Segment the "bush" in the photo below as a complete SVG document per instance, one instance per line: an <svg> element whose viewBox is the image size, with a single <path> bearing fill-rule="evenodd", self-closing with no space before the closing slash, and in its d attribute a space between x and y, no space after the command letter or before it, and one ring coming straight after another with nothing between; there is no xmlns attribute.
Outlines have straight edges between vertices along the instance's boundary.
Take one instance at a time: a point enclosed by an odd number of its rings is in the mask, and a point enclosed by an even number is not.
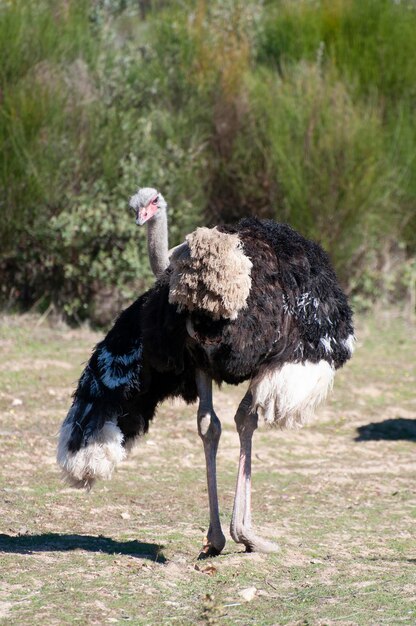
<svg viewBox="0 0 416 626"><path fill-rule="evenodd" d="M255 81L252 92L256 108L254 118L261 121L262 145L268 148L268 161L274 170L270 174L276 182L279 195L273 217L287 222L322 243L329 252L346 286L362 269L368 251L377 247L379 241L387 236L397 236L399 225L396 208L400 193L397 168L385 149L380 112L376 108L353 103L344 85L328 72L322 74L317 64L311 65L300 62L284 80L265 73L260 80Z"/></svg>
<svg viewBox="0 0 416 626"><path fill-rule="evenodd" d="M288 63L303 60L314 63L321 47L324 52L325 59L336 65L343 79L355 88L358 94L380 96L394 102L402 99L411 100L416 96L416 67L414 61L416 54L416 14L414 0L404 0L397 2L390 0L299 0L295 2L288 0L272 2L265 24L258 57L264 62L276 64L283 73Z"/></svg>
<svg viewBox="0 0 416 626"><path fill-rule="evenodd" d="M158 75L158 60L148 56L130 36L120 41L116 27L109 17L92 20L89 3L65 2L57 13L60 21L59 42L54 39L52 26L55 18L49 1L35 5L17 2L0 8L10 23L18 22L20 47L11 51L2 73L3 108L0 114L0 135L4 147L0 171L4 218L0 223L2 298L28 307L36 303L45 308L52 301L71 318L77 320L91 316L96 296L112 287L116 310L124 296L130 297L151 280L143 232L139 234L128 211L128 198L139 185L152 185L161 189L173 208L170 213L172 244L178 243L196 220L200 188L193 183L204 163L195 159L201 139L196 131L190 136L186 112L174 117L168 110ZM32 41L42 40L44 29L47 37L40 54L34 55L31 65L30 45ZM74 45L73 36L82 26L84 30ZM5 28L0 34L3 44L7 35Z"/></svg>
<svg viewBox="0 0 416 626"><path fill-rule="evenodd" d="M0 0L0 211L0 298L12 305L48 307L52 302L74 320L89 318L107 323L110 314L152 281L143 232L138 232L126 203L138 185L158 187L170 204L170 245L175 245L196 225L236 220L249 213L288 221L306 235L320 240L328 248L346 287L367 303L380 292L399 293L383 282L386 250L404 265L393 276L408 276L416 250L416 131L415 122L416 48L414 3L385 0L317 0L246 2L239 0L137 2L133 0ZM396 279L413 286L413 278ZM104 302L113 303L100 313Z"/></svg>
<svg viewBox="0 0 416 626"><path fill-rule="evenodd" d="M282 77L289 80L301 60L321 65L323 76L335 74L353 104L359 107L363 116L372 117L375 112L379 119L374 159L378 158L381 144L385 144L382 164L388 160L394 164L394 175L387 178L388 198L394 198L392 206L394 236L400 236L411 255L416 253L416 127L414 123L416 87L416 36L416 9L412 0L397 2L390 0L325 0L292 2L288 0L269 3L268 18L265 22L258 53L259 61L271 68L277 68ZM383 209L381 215L377 204L370 209L374 221L390 223L390 212ZM396 229L400 217L400 230Z"/></svg>

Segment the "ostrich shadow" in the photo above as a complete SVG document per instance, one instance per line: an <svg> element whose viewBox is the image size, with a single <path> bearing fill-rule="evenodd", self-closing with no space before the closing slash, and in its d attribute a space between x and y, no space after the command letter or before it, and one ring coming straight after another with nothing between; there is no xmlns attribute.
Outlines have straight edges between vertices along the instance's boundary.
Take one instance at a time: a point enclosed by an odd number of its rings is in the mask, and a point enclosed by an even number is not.
<svg viewBox="0 0 416 626"><path fill-rule="evenodd" d="M0 552L9 553L32 554L38 552L62 552L78 550L116 555L126 555L142 559L147 559L159 563L167 563L162 551L163 546L157 544L141 542L136 540L126 541L116 541L108 537L73 534L43 533L45 534L24 534L15 536L0 534Z"/></svg>
<svg viewBox="0 0 416 626"><path fill-rule="evenodd" d="M397 418L387 419L381 422L371 423L358 427L357 430L358 436L353 440L358 442L367 441L392 440L390 441L404 440L416 442L416 419L401 418Z"/></svg>

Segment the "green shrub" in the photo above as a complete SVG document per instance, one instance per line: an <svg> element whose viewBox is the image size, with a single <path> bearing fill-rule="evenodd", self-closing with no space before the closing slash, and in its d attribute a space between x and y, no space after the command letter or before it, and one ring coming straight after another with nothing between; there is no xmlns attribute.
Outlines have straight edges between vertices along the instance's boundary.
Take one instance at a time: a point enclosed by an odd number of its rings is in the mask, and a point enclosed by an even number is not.
<svg viewBox="0 0 416 626"><path fill-rule="evenodd" d="M299 0L295 2L288 0L270 3L270 10L265 25L259 55L261 60L277 64L282 70L291 61L307 60L314 63L318 54L322 54L339 69L342 76L357 89L358 93L382 96L392 101L413 99L416 94L416 66L414 62L416 55L416 12L413 0L405 0L398 2L391 0Z"/></svg>
<svg viewBox="0 0 416 626"><path fill-rule="evenodd" d="M139 185L152 185L161 189L172 206L170 213L172 244L178 243L197 220L198 202L202 189L194 183L204 162L197 158L201 139L197 131L189 135L189 121L186 111L174 117L168 109L166 95L159 86L157 59L145 58L131 35L120 43L115 25L104 18L99 29L92 19L86 2L74 12L71 2L61 3L66 12L60 23L59 44L52 37L45 42L42 54L34 55L32 66L24 44L42 38L43 29L54 19L49 1L36 6L19 3L2 8L6 15L9 8L15 20L21 11L20 44L13 52L18 58L6 62L2 80L5 95L0 116L0 136L4 150L1 157L1 201L6 210L0 224L0 271L3 277L1 292L4 300L18 301L25 307L38 303L43 307L52 301L72 319L82 319L91 315L95 296L112 286L117 309L121 297L130 297L150 281L144 232L139 234L128 211L128 198ZM75 47L73 36L81 21L85 32ZM32 30L25 28L31 19ZM13 72L20 72L19 81ZM5 40L6 30L0 34Z"/></svg>
<svg viewBox="0 0 416 626"><path fill-rule="evenodd" d="M360 271L360 263L364 261L367 249L376 247L378 240L387 235L397 235L398 224L396 207L400 192L397 182L397 168L385 150L381 118L378 108L354 104L343 84L329 73L322 74L319 66L301 63L283 80L266 73L254 83L252 94L257 107L255 119L261 120L262 144L268 147L268 162L272 164L279 194L274 217L286 221L315 239L320 240L329 252L346 284L350 278Z"/></svg>
<svg viewBox="0 0 416 626"><path fill-rule="evenodd" d="M282 77L291 81L293 70L301 60L320 65L324 76L335 73L354 105L359 106L364 117L375 111L379 119L374 159L384 143L383 165L387 160L394 164L394 177L388 176L386 184L387 202L392 201L391 211L381 210L378 203L368 208L374 222L389 224L391 212L394 223L392 227L394 234L402 239L411 255L416 253L416 128L414 123L416 87L416 14L414 1L370 0L301 0L297 2L281 0L268 3L268 12L259 46L258 58L260 63L277 69Z"/></svg>
<svg viewBox="0 0 416 626"><path fill-rule="evenodd" d="M144 232L137 230L126 203L139 184L160 188L170 206L170 241L174 246L196 225L235 220L248 214L285 220L327 247L346 286L363 303L376 298L378 291L398 295L389 283L413 284L411 255L416 253L416 160L415 91L416 14L413 3L384 0L278 0L262 3L228 0L137 3L133 0L0 0L0 298L13 304L44 308L53 303L71 319L110 320L98 310L105 300L111 313L151 282ZM382 286L386 252L401 259L402 267Z"/></svg>

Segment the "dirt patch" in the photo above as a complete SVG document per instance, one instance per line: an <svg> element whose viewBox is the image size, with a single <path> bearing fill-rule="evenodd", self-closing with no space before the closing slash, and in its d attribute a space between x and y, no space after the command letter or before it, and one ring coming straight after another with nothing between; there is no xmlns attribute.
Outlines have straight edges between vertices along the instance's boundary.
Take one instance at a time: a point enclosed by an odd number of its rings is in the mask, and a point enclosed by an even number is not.
<svg viewBox="0 0 416 626"><path fill-rule="evenodd" d="M39 359L27 360L23 359L18 362L6 363L0 363L0 371L17 372L28 370L47 370L50 368L56 368L66 370L72 370L72 365L67 362L54 359Z"/></svg>
<svg viewBox="0 0 416 626"><path fill-rule="evenodd" d="M295 624L412 624L416 622L414 577L416 562L414 547L416 491L415 441L408 438L377 438L372 435L412 426L416 418L415 395L408 392L416 385L415 333L399 320L381 329L373 320L364 322L360 348L351 363L338 373L334 393L315 421L299 431L279 431L261 426L253 439L253 521L260 533L280 544L280 552L272 555L248 554L229 537L229 527L240 446L233 419L245 387L215 390L214 403L224 428L218 454L218 479L221 517L227 544L221 557L203 562L196 561L207 526L208 512L204 454L196 429L196 407L172 402L162 406L147 436L141 440L111 481L97 485L89 494L63 486L54 458L57 432L71 401L71 393L84 361L101 335L86 330L48 329L31 319L3 323L1 333L11 368L0 367L2 422L0 433L0 619L11 625L31 626L34 619L44 624L98 624L130 622L140 624ZM402 337L402 351L392 355L390 347ZM360 428L367 428L368 439L360 441ZM249 602L240 593L251 590ZM16 397L23 403L11 406Z"/></svg>
<svg viewBox="0 0 416 626"><path fill-rule="evenodd" d="M0 600L0 619L3 619L7 617L10 613L10 611L13 605L11 602L7 602L3 601Z"/></svg>

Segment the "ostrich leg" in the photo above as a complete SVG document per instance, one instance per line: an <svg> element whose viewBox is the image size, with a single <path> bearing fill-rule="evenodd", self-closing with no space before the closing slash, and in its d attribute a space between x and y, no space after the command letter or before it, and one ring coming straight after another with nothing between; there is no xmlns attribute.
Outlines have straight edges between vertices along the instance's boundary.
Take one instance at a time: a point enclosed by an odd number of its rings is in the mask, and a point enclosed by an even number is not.
<svg viewBox="0 0 416 626"><path fill-rule="evenodd" d="M251 410L251 393L247 392L240 404L235 417L236 425L240 440L240 454L234 505L230 529L231 537L238 543L244 543L247 552L255 551L260 552L276 552L280 548L274 543L259 537L252 531L251 516L251 462L252 440L253 434L258 425L258 418L257 413Z"/></svg>
<svg viewBox="0 0 416 626"><path fill-rule="evenodd" d="M204 558L218 555L222 550L225 544L225 537L222 531L219 516L219 512L216 473L216 457L221 431L221 424L213 409L212 396L212 379L199 369L196 374L196 381L199 398L199 404L197 416L198 432L203 442L205 455L210 516L210 521L207 539L198 558Z"/></svg>

